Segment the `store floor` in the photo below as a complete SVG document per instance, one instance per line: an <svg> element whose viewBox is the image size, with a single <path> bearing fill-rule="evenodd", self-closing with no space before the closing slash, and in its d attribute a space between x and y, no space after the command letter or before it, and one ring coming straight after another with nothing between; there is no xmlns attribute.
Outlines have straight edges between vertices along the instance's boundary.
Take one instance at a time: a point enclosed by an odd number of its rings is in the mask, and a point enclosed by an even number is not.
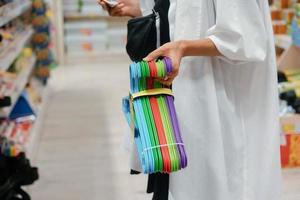
<svg viewBox="0 0 300 200"><path fill-rule="evenodd" d="M128 63L127 59L122 61L109 62L103 61L96 65L82 65L62 67L55 70L50 83L50 97L46 112L45 120L38 152L35 161L36 165L40 168L41 179L31 188L32 200L123 200L147 200L152 198L145 194L147 177L143 176L129 176L128 157L122 146L124 131L126 127L121 108L121 97L127 95L128 83L127 85Z"/></svg>
<svg viewBox="0 0 300 200"><path fill-rule="evenodd" d="M128 61L124 59L115 61L107 60L88 65L82 65L78 64L59 68L55 70L49 86L51 93L45 116L44 125L35 162L39 166L41 178L35 185L30 188L33 200L131 200L150 200L151 196L145 194L146 176L129 176L128 156L122 147L124 131L126 125L122 115L120 101L122 96L127 95L128 83ZM289 170L284 172L284 200L300 200L300 170Z"/></svg>

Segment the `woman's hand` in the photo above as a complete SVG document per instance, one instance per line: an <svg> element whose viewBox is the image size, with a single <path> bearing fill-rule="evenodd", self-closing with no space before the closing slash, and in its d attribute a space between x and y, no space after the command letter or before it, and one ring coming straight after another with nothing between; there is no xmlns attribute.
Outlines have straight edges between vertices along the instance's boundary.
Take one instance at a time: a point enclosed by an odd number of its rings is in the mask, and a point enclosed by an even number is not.
<svg viewBox="0 0 300 200"><path fill-rule="evenodd" d="M117 5L113 7L111 7L104 1L106 0L97 0L98 4L102 6L103 9L108 11L109 15L112 16L125 17L123 16L132 17L137 17L142 16L141 10L140 7L139 0L119 0Z"/></svg>
<svg viewBox="0 0 300 200"><path fill-rule="evenodd" d="M168 57L171 59L173 68L172 73L168 74L165 78L156 80L165 85L170 86L177 75L178 75L180 66L181 60L183 56L184 45L182 41L176 41L178 42L173 42L167 43L151 53L145 58L143 59L146 61L151 61L156 59L160 57Z"/></svg>
<svg viewBox="0 0 300 200"><path fill-rule="evenodd" d="M182 57L189 56L222 56L221 52L219 51L214 43L211 39L207 38L203 39L195 40L183 40L175 42L168 43L159 48L148 55L144 60L149 61L154 60L158 58L163 56L168 57L171 59L173 67L173 72L163 79L161 79L157 80L163 84L170 86L172 83L175 77L178 75L179 71L180 64Z"/></svg>
<svg viewBox="0 0 300 200"><path fill-rule="evenodd" d="M109 12L110 8L108 4L105 4L107 3L103 0L97 0L97 3L105 10Z"/></svg>

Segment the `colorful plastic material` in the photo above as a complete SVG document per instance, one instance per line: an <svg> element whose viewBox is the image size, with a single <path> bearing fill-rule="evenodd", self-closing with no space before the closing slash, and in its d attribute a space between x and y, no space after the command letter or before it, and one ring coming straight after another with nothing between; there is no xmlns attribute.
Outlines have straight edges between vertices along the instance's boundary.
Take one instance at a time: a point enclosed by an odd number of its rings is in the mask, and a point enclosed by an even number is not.
<svg viewBox="0 0 300 200"><path fill-rule="evenodd" d="M127 120L133 130L135 142L138 150L138 153L142 168L144 173L149 174L159 172L168 173L175 172L184 168L187 166L187 158L183 141L181 135L178 121L174 104L174 100L170 90L155 80L157 78L162 78L172 72L172 64L170 58L165 58L162 60L147 62L143 61L136 63L132 63L130 66L130 97L123 98L123 110Z"/></svg>

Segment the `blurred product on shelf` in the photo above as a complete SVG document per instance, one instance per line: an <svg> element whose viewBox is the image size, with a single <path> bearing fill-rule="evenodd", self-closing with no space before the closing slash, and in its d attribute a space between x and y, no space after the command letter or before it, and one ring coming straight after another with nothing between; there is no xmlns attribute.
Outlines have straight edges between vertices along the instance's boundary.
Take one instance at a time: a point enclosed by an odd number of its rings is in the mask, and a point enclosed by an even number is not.
<svg viewBox="0 0 300 200"><path fill-rule="evenodd" d="M3 78L0 79L1 83L0 88L0 96L3 97L9 97L9 93L11 93L8 91L12 91L14 86L14 82L16 78L16 75L11 73L4 73L0 76Z"/></svg>
<svg viewBox="0 0 300 200"><path fill-rule="evenodd" d="M78 12L82 12L82 8L84 4L84 1L82 0L77 0L78 10L77 8Z"/></svg>
<svg viewBox="0 0 300 200"><path fill-rule="evenodd" d="M26 151L24 145L27 141L27 138L31 130L33 122L35 121L36 116L35 111L35 107L41 103L41 96L37 94L37 90L31 83L27 84L27 81L34 66L35 60L35 56L30 48L25 48L9 69L5 76L7 81L1 84L1 96L6 96L12 99L13 105L11 104L5 115L8 115L8 118L4 118L3 122L0 126L2 128L6 127L5 123L13 124L15 128L11 133L6 128L5 131L6 134L0 134L1 136L5 136L6 140L2 139L4 143L0 144L7 153L8 149L12 149L16 152ZM19 140L21 134L25 139L22 138L22 141L16 141L15 136ZM23 129L24 125L28 125L27 126L26 130ZM13 133L17 131L17 136ZM16 155L14 153L9 155Z"/></svg>
<svg viewBox="0 0 300 200"><path fill-rule="evenodd" d="M290 167L288 168L295 167L300 167L300 116L298 115L290 115L281 118L281 129L283 133L282 137L281 148L281 158L282 166L285 168Z"/></svg>
<svg viewBox="0 0 300 200"><path fill-rule="evenodd" d="M300 109L299 105L300 97L300 70L296 69L298 70L289 70L279 71L278 76L279 81L279 85L280 99L283 101L285 101L287 106L291 106L292 107L294 112L298 114L300 114Z"/></svg>
<svg viewBox="0 0 300 200"><path fill-rule="evenodd" d="M49 48L50 44L50 22L47 17L49 14L43 1L32 0L13 0L9 1L0 1L0 199L12 200L15 199L30 199L30 197L21 187L33 184L38 178L38 169L31 167L29 160L25 156L25 152L31 159L34 155L35 145L40 130L43 105L45 101L45 89L42 83L33 77L35 65L37 71L44 83L46 78L50 77L50 72L49 68L53 66L54 60ZM47 69L47 73L40 73L42 67Z"/></svg>
<svg viewBox="0 0 300 200"><path fill-rule="evenodd" d="M19 119L15 121L4 121L0 122L0 127L1 127L0 131L1 153L7 156L17 156L20 152L24 152L25 150L25 145L28 139L29 134L31 129L33 125L34 117L25 117L21 119Z"/></svg>
<svg viewBox="0 0 300 200"><path fill-rule="evenodd" d="M273 29L275 34L287 34L288 30L287 24L283 21L274 21L273 24Z"/></svg>
<svg viewBox="0 0 300 200"><path fill-rule="evenodd" d="M0 45L0 69L4 71L8 69L11 65L15 59L21 52L26 43L27 44L31 37L33 32L31 26L27 24L24 21L17 19L10 23L0 28L0 35L2 35L2 41Z"/></svg>
<svg viewBox="0 0 300 200"><path fill-rule="evenodd" d="M0 1L0 199L12 200L13 199L30 199L29 195L21 189L21 186L29 185L38 179L38 175L37 168L32 168L28 159L26 159L24 152L32 159L35 143L37 139L42 115L42 104L45 100L45 89L41 81L34 77L35 66L38 72L41 67L48 69L48 73L37 73L43 75L41 79L45 83L50 74L49 68L53 65L54 61L53 57L49 49L50 41L50 23L45 14L47 10L43 1L33 0L19 0L3 1Z"/></svg>
<svg viewBox="0 0 300 200"><path fill-rule="evenodd" d="M35 61L35 57L32 53L32 52L31 48L24 48L22 52L10 67L7 72L2 74L2 79L0 79L2 83L0 87L0 96L4 96L11 97L17 96L11 101L16 101L18 95L23 89L26 84L28 76L29 76L34 66Z"/></svg>
<svg viewBox="0 0 300 200"><path fill-rule="evenodd" d="M299 3L295 5L295 16L291 24L291 33L294 46L295 45L299 47L300 47L300 1Z"/></svg>
<svg viewBox="0 0 300 200"><path fill-rule="evenodd" d="M300 37L299 30L299 9L300 1L298 0L274 0L272 5L271 8L271 15L273 22L273 28L275 36L275 40L276 46L285 49L289 48L292 43L297 44L298 39L295 39Z"/></svg>
<svg viewBox="0 0 300 200"><path fill-rule="evenodd" d="M35 72L38 77L50 77L51 71L50 73L50 69L46 66L45 67L43 66L39 66L37 67Z"/></svg>
<svg viewBox="0 0 300 200"><path fill-rule="evenodd" d="M33 24L33 28L34 28L36 32L41 33L49 34L50 28L50 22L48 18L46 18L48 17L44 15L38 16L40 15L35 15L37 16L34 16L32 23ZM38 13L40 13L39 11Z"/></svg>
<svg viewBox="0 0 300 200"><path fill-rule="evenodd" d="M41 16L43 16L46 11L46 7L44 6L44 2L42 1L33 1L32 6L32 13L33 11L36 15Z"/></svg>
<svg viewBox="0 0 300 200"><path fill-rule="evenodd" d="M278 53L278 85L280 104L280 123L282 140L281 141L281 160L283 168L300 167L300 67L300 42L300 32L299 28L300 22L300 0L273 0L273 3L271 7L271 15L273 22L276 48Z"/></svg>
<svg viewBox="0 0 300 200"><path fill-rule="evenodd" d="M43 48L47 48L50 42L49 37L46 33L35 33L33 36L32 40L33 42L33 47L43 49Z"/></svg>
<svg viewBox="0 0 300 200"><path fill-rule="evenodd" d="M9 0L11 1L5 0L7 1L3 1L2 5L0 8L0 27L8 23L21 15L30 8L31 4L31 0Z"/></svg>
<svg viewBox="0 0 300 200"><path fill-rule="evenodd" d="M273 25L274 33L277 34L287 34L288 32L289 26L294 16L294 10L291 3L286 3L290 1L275 1L272 7L271 8L271 16L273 21Z"/></svg>
<svg viewBox="0 0 300 200"><path fill-rule="evenodd" d="M296 68L290 68L287 66L281 69L278 73L279 90L280 106L280 122L282 139L281 144L281 157L282 167L286 168L289 167L300 167L300 70L299 66ZM300 49L298 55L298 61L300 58ZM300 61L297 62L300 63Z"/></svg>
<svg viewBox="0 0 300 200"><path fill-rule="evenodd" d="M4 96L5 97L1 97L0 100L0 108L11 106L11 101L10 97Z"/></svg>
<svg viewBox="0 0 300 200"><path fill-rule="evenodd" d="M21 73L20 72L28 67L32 57L33 57L32 50L31 48L27 47L22 50L22 52L13 64L8 70L10 72L17 74L17 75Z"/></svg>
<svg viewBox="0 0 300 200"><path fill-rule="evenodd" d="M52 52L49 47L50 43L50 20L47 14L47 10L48 10L46 3L42 0L33 0L32 13L32 18L33 16L32 22L35 33L32 39L33 45L34 48L37 55L36 73L37 77L38 77L46 84L48 79L50 75L50 69L56 65L53 56ZM41 73L41 71L47 71L47 73Z"/></svg>

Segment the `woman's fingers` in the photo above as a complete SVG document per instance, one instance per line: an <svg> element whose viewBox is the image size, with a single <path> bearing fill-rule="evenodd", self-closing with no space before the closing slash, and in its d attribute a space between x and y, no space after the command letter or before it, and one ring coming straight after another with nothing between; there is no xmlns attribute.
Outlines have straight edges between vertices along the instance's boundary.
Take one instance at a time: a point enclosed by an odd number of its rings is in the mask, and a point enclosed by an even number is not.
<svg viewBox="0 0 300 200"><path fill-rule="evenodd" d="M110 8L110 10L109 14L112 16L123 16L123 12L124 4L122 3L120 3L118 4L112 8Z"/></svg>
<svg viewBox="0 0 300 200"><path fill-rule="evenodd" d="M174 79L175 78L168 78L167 80L163 79L156 79L156 81L162 84L167 86L171 86Z"/></svg>
<svg viewBox="0 0 300 200"><path fill-rule="evenodd" d="M148 56L143 59L148 62L154 60L155 60L160 57L168 57L171 59L172 65L172 72L165 77L156 81L158 81L163 84L169 86L170 86L177 75L178 75L179 71L180 62L182 57L182 55L178 46L179 43L175 42L170 42L172 43L167 43L162 46L148 55Z"/></svg>
<svg viewBox="0 0 300 200"><path fill-rule="evenodd" d="M122 10L118 9L111 9L109 13L111 16L120 16L122 12Z"/></svg>
<svg viewBox="0 0 300 200"><path fill-rule="evenodd" d="M178 74L174 72L173 74L173 72L171 73L166 76L162 78L156 78L155 80L164 85L168 86L172 85L172 83L176 77L177 75Z"/></svg>
<svg viewBox="0 0 300 200"><path fill-rule="evenodd" d="M162 56L166 56L164 55L164 51L160 48L159 48L155 50L149 54L148 55L148 56L143 59L148 62L156 59Z"/></svg>
<svg viewBox="0 0 300 200"><path fill-rule="evenodd" d="M97 0L98 3L104 10L109 11L110 9L108 5L102 0Z"/></svg>
<svg viewBox="0 0 300 200"><path fill-rule="evenodd" d="M119 10L124 8L125 4L123 3L118 3L117 5L110 9L115 10Z"/></svg>
<svg viewBox="0 0 300 200"><path fill-rule="evenodd" d="M102 8L108 12L110 16L118 16L123 17L121 16L135 17L142 16L142 13L139 4L139 0L121 0L117 1L119 2L116 6L110 7L106 1L104 0L97 0L97 3L102 6Z"/></svg>
<svg viewBox="0 0 300 200"><path fill-rule="evenodd" d="M115 6L113 8L108 5L105 1L101 0L97 0L98 4L101 5L104 10L108 11L109 15L114 16L123 16L123 13L124 3L119 3Z"/></svg>

